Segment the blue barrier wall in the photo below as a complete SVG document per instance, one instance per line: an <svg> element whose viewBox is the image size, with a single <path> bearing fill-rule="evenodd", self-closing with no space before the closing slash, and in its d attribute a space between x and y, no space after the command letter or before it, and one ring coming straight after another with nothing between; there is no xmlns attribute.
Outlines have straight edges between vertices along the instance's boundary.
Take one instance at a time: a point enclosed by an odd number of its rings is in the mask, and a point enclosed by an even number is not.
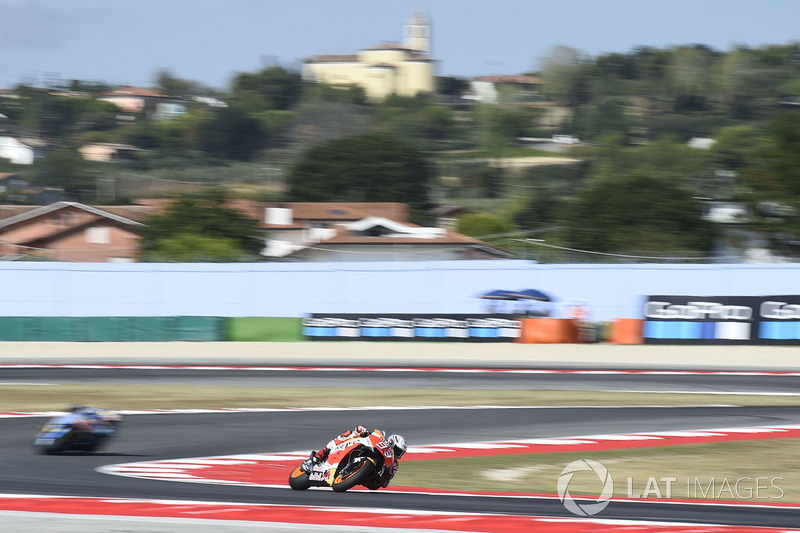
<svg viewBox="0 0 800 533"><path fill-rule="evenodd" d="M642 295L661 294L753 296L775 294L800 294L800 265L773 264L719 265L541 265L526 261L446 261L432 262L205 264L166 264L138 263L128 264L16 262L0 263L0 316L303 316L312 313L485 313L488 304L476 296L492 289L516 290L533 287L552 294L561 302L553 307L554 316L564 316L564 303L572 299L586 299L593 319L642 318Z"/></svg>

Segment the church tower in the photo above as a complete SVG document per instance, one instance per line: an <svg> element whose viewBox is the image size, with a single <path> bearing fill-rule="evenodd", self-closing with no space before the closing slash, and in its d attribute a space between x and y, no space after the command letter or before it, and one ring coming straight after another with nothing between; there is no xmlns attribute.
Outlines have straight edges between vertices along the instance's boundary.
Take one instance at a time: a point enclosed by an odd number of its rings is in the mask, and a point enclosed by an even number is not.
<svg viewBox="0 0 800 533"><path fill-rule="evenodd" d="M404 32L404 46L409 49L414 50L427 56L431 54L432 25L425 11L415 12L406 20Z"/></svg>

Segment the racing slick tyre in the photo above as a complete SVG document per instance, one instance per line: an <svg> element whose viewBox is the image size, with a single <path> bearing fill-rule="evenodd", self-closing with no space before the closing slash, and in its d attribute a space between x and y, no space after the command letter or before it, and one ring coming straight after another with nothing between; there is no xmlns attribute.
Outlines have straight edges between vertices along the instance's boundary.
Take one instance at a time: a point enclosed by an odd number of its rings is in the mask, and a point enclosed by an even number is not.
<svg viewBox="0 0 800 533"><path fill-rule="evenodd" d="M296 467L291 473L289 479L289 483L290 487L294 490L305 490L309 488L311 484L308 478L308 473L303 470L301 464Z"/></svg>
<svg viewBox="0 0 800 533"><path fill-rule="evenodd" d="M343 492L357 485L367 482L375 474L375 465L372 459L366 458L361 461L350 464L336 474L336 476L331 486L335 492Z"/></svg>

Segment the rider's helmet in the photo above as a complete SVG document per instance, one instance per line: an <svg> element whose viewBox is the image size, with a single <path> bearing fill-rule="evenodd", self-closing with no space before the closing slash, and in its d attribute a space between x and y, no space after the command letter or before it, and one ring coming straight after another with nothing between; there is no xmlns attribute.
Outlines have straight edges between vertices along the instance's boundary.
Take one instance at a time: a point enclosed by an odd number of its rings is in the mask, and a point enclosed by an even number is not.
<svg viewBox="0 0 800 533"><path fill-rule="evenodd" d="M77 405L72 405L68 406L67 411L71 413L76 413L84 411L86 409L84 406L75 404Z"/></svg>
<svg viewBox="0 0 800 533"><path fill-rule="evenodd" d="M407 445L406 441L404 437L398 434L392 434L388 440L392 447L394 454L395 458L400 459L406 453L407 449Z"/></svg>

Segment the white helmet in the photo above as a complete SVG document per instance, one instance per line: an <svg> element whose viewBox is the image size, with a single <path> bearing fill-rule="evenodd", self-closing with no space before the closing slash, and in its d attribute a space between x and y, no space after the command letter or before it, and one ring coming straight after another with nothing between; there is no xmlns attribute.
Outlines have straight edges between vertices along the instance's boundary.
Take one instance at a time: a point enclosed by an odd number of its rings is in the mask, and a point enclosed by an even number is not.
<svg viewBox="0 0 800 533"><path fill-rule="evenodd" d="M394 454L395 458L399 459L406 453L407 449L407 445L406 441L404 437L398 434L392 434L388 440L392 447Z"/></svg>

